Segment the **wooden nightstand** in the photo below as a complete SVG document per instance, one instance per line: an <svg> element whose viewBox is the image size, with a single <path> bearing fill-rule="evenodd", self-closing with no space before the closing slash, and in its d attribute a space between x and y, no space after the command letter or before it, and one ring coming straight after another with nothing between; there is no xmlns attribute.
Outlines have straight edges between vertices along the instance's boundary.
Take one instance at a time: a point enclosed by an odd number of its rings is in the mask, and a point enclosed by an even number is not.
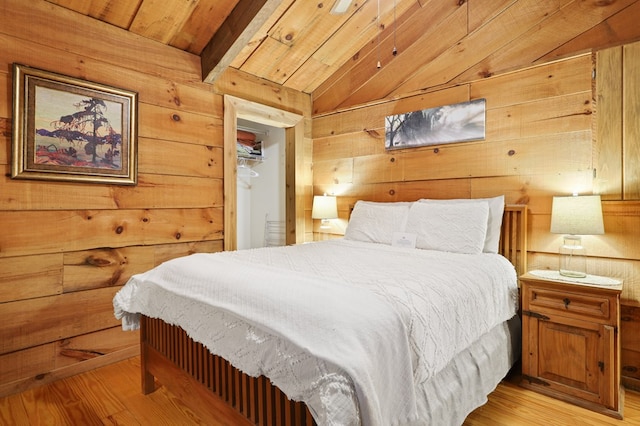
<svg viewBox="0 0 640 426"><path fill-rule="evenodd" d="M620 312L620 297L622 282L604 277L590 276L577 282L566 280L555 271L532 271L521 276L522 314L522 386L559 399L605 414L621 419L623 406L623 391L620 385L620 341L619 334Z"/></svg>

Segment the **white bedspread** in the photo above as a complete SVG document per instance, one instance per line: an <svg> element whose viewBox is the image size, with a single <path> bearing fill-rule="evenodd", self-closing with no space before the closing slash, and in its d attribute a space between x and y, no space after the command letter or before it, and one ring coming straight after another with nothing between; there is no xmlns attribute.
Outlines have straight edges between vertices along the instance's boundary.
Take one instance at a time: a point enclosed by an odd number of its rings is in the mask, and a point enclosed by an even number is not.
<svg viewBox="0 0 640 426"><path fill-rule="evenodd" d="M333 240L314 244L211 254L198 254L170 261L148 272L134 276L114 299L115 312L125 328L136 328L139 313L179 325L193 338L249 375L265 374L291 398L305 401L320 424L346 424L385 425L419 424L425 413L419 413L416 397L424 383L445 367L450 359L496 325L512 317L516 311L517 295L516 275L512 265L501 256L492 254L466 255L394 247L343 240ZM353 399L349 388L355 388L357 404Z"/></svg>

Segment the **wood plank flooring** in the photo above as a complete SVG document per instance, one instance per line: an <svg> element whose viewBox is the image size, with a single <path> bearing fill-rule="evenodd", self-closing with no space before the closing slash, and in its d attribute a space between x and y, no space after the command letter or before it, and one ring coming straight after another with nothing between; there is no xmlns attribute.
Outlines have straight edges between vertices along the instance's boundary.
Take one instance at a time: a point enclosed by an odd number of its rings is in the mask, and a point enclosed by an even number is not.
<svg viewBox="0 0 640 426"><path fill-rule="evenodd" d="M70 425L74 426L109 425L204 425L202 421L162 386L147 397L140 392L140 358L136 357L21 393L0 399L0 425ZM464 426L512 426L617 425L621 426L630 425L640 426L640 393L630 391L626 392L624 415L625 419L621 421L553 399L519 387L511 382L502 382L489 398L489 402L472 413L465 422ZM210 426L219 426L225 423L218 423Z"/></svg>

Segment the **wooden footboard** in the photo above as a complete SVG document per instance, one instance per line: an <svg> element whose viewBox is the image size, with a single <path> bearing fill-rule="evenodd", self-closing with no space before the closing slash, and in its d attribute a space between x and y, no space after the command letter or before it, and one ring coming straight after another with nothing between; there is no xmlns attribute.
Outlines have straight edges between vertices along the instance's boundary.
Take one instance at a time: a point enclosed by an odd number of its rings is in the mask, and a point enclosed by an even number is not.
<svg viewBox="0 0 640 426"><path fill-rule="evenodd" d="M316 425L305 403L290 401L284 393L270 383L269 379L263 376L257 378L251 377L239 371L223 358L211 354L202 344L195 342L179 327L170 325L160 320L142 316L141 322L141 345L142 389L145 394L152 392L155 388L154 377L167 388L208 424L279 426Z"/></svg>
<svg viewBox="0 0 640 426"><path fill-rule="evenodd" d="M279 426L311 426L316 424L305 404L291 401L265 377L253 378L242 373L223 358L213 355L201 344L193 341L180 327L169 325L160 320L142 316L141 333L142 390L146 395L155 389L155 377L208 424ZM526 249L527 211L524 205L506 205L499 251L515 265L518 274L526 273Z"/></svg>

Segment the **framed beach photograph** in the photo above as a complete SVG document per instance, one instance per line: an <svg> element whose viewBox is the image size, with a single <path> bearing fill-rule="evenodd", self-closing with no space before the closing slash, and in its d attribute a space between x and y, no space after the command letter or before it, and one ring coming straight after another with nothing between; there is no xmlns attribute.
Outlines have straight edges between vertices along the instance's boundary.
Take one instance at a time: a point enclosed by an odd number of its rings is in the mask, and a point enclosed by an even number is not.
<svg viewBox="0 0 640 426"><path fill-rule="evenodd" d="M13 64L13 123L12 146L12 179L34 179L133 185L137 183L137 93L130 91L66 76L18 64Z"/></svg>
<svg viewBox="0 0 640 426"><path fill-rule="evenodd" d="M481 140L485 139L486 99L477 99L471 101L394 115L385 117L385 146L387 150L454 143Z"/></svg>

